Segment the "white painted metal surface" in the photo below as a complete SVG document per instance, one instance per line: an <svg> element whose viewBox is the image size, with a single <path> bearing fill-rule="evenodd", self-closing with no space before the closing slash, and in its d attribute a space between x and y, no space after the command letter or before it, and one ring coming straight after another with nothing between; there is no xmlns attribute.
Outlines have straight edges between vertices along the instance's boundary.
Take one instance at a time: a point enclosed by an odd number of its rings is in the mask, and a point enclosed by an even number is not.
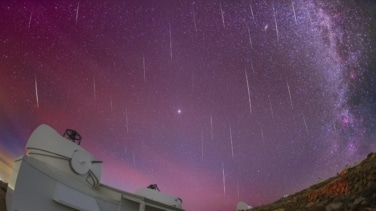
<svg viewBox="0 0 376 211"><path fill-rule="evenodd" d="M244 202L238 202L236 209L236 211L246 211L252 208L253 207L249 205Z"/></svg>
<svg viewBox="0 0 376 211"><path fill-rule="evenodd" d="M150 189L140 189L139 193L131 193L113 188L100 183L102 168L102 162L95 160L94 156L78 145L64 138L53 129L46 125L41 125L32 133L26 146L26 155L19 157L15 162L10 180L8 186L6 201L8 211L27 211L31 210L46 211L67 211L72 210L105 211L183 211L181 204L181 199Z"/></svg>

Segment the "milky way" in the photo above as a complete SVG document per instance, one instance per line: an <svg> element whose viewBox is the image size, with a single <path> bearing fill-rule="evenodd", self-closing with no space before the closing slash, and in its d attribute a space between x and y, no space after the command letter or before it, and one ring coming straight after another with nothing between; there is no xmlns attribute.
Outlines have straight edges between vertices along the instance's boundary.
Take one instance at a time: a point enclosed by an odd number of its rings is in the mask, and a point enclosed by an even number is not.
<svg viewBox="0 0 376 211"><path fill-rule="evenodd" d="M46 123L62 134L66 128L76 129L83 137L82 146L104 163L102 183L132 192L137 188L156 183L163 192L181 197L185 210L233 210L239 200L255 206L271 202L287 194L291 194L315 183L318 179L333 176L347 165L351 165L376 149L376 4L372 1L285 0L281 1L255 0L233 1L226 0L206 1L86 1L0 1L0 122L1 178L8 181L12 160L23 153L28 136L39 124Z"/></svg>

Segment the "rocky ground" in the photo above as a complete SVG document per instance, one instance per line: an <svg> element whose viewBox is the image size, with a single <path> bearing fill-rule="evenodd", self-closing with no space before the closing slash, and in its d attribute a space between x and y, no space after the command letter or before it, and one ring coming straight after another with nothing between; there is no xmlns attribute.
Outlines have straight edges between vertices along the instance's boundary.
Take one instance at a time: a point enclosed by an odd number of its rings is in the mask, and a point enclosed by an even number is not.
<svg viewBox="0 0 376 211"><path fill-rule="evenodd" d="M376 211L376 153L371 153L359 164L350 168L346 168L336 176L314 185L304 190L279 200L274 203L250 209L253 211ZM5 198L7 183L1 182L0 180L0 211L6 211Z"/></svg>
<svg viewBox="0 0 376 211"><path fill-rule="evenodd" d="M314 185L304 190L270 204L250 209L253 211L338 211L376 211L376 153L371 153L359 164L350 168L346 168L336 176Z"/></svg>

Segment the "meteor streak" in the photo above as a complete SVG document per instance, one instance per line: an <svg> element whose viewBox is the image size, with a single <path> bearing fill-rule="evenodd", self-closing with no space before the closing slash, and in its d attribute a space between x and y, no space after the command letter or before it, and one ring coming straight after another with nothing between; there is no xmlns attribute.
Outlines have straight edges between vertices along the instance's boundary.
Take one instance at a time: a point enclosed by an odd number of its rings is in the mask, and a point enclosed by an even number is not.
<svg viewBox="0 0 376 211"><path fill-rule="evenodd" d="M144 53L143 56L143 78L145 83L146 77L146 71L145 58Z"/></svg>
<svg viewBox="0 0 376 211"><path fill-rule="evenodd" d="M32 17L33 12L31 11L29 19L28 29L29 27L30 29Z"/></svg>
<svg viewBox="0 0 376 211"><path fill-rule="evenodd" d="M126 114L125 118L126 122L126 132L128 133L129 132L129 128L128 117L128 113L126 108L125 116Z"/></svg>
<svg viewBox="0 0 376 211"><path fill-rule="evenodd" d="M112 96L110 96L110 104L111 114L113 110L113 105Z"/></svg>
<svg viewBox="0 0 376 211"><path fill-rule="evenodd" d="M38 92L37 81L37 77L35 72L35 88L36 100L38 110L39 108L39 103Z"/></svg>
<svg viewBox="0 0 376 211"><path fill-rule="evenodd" d="M169 34L170 40L169 38L170 42L170 57L172 63L173 54L172 49L172 39L171 26L169 22Z"/></svg>
<svg viewBox="0 0 376 211"><path fill-rule="evenodd" d="M291 0L291 3L293 11L295 22L297 24L296 12L295 11L294 4L293 0Z"/></svg>
<svg viewBox="0 0 376 211"><path fill-rule="evenodd" d="M253 20L254 19L254 15L252 5L252 0L249 5L251 12Z"/></svg>
<svg viewBox="0 0 376 211"><path fill-rule="evenodd" d="M230 128L230 140L231 146L232 158L234 158L234 152L233 145L232 132L231 125Z"/></svg>
<svg viewBox="0 0 376 211"><path fill-rule="evenodd" d="M245 69L245 74L247 86L248 96L250 110L250 114L252 114L252 107L250 93L249 83L248 80L247 72Z"/></svg>
<svg viewBox="0 0 376 211"><path fill-rule="evenodd" d="M249 40L251 48L253 48L252 37L251 39L250 28L248 27L247 26L248 30Z"/></svg>
<svg viewBox="0 0 376 211"><path fill-rule="evenodd" d="M307 134L309 134L307 123L304 115L302 111L301 115L302 113L302 116L304 124L306 131Z"/></svg>
<svg viewBox="0 0 376 211"><path fill-rule="evenodd" d="M211 134L211 138L213 141L213 123L212 114L210 118Z"/></svg>
<svg viewBox="0 0 376 211"><path fill-rule="evenodd" d="M276 15L274 5L273 8L273 13L275 25L277 40L278 44L279 42L279 34L278 27L276 19Z"/></svg>
<svg viewBox="0 0 376 211"><path fill-rule="evenodd" d="M226 183L225 178L225 172L224 165L222 162L222 168L223 182L224 196L226 193L226 186L225 181Z"/></svg>
<svg viewBox="0 0 376 211"><path fill-rule="evenodd" d="M204 157L204 145L203 141L204 143L203 131L201 134L201 150L202 154L201 152L202 157L202 161Z"/></svg>
<svg viewBox="0 0 376 211"><path fill-rule="evenodd" d="M96 101L96 83L95 76L93 76L93 87L94 97L94 101Z"/></svg>
<svg viewBox="0 0 376 211"><path fill-rule="evenodd" d="M286 81L287 85L287 90L288 88L289 97L292 111L293 109L293 105L291 93L288 81Z"/></svg>
<svg viewBox="0 0 376 211"><path fill-rule="evenodd" d="M272 118L274 118L274 114L272 105L270 97L270 95L268 95L269 102L271 114L272 116Z"/></svg>
<svg viewBox="0 0 376 211"><path fill-rule="evenodd" d="M194 6L195 2L193 2L192 5L192 10L194 23L194 27L196 32L197 32L197 29L196 20Z"/></svg>
<svg viewBox="0 0 376 211"><path fill-rule="evenodd" d="M222 8L222 4L220 0L220 9L222 20L223 26L225 29L225 23L224 16L224 12Z"/></svg>
<svg viewBox="0 0 376 211"><path fill-rule="evenodd" d="M78 20L79 8L80 2L79 1L76 9L76 25Z"/></svg>

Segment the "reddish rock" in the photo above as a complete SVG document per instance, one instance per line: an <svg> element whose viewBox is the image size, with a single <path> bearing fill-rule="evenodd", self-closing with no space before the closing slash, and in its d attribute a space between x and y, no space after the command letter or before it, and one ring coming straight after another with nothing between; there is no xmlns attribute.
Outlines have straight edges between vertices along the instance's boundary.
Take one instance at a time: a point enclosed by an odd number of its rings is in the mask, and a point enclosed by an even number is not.
<svg viewBox="0 0 376 211"><path fill-rule="evenodd" d="M349 168L348 166L335 176L312 186L306 189L270 204L257 207L252 209L252 211L264 211L284 209L285 210L303 211L310 210L314 211L317 210L365 210L376 211L376 153L370 153L365 160L353 167Z"/></svg>

